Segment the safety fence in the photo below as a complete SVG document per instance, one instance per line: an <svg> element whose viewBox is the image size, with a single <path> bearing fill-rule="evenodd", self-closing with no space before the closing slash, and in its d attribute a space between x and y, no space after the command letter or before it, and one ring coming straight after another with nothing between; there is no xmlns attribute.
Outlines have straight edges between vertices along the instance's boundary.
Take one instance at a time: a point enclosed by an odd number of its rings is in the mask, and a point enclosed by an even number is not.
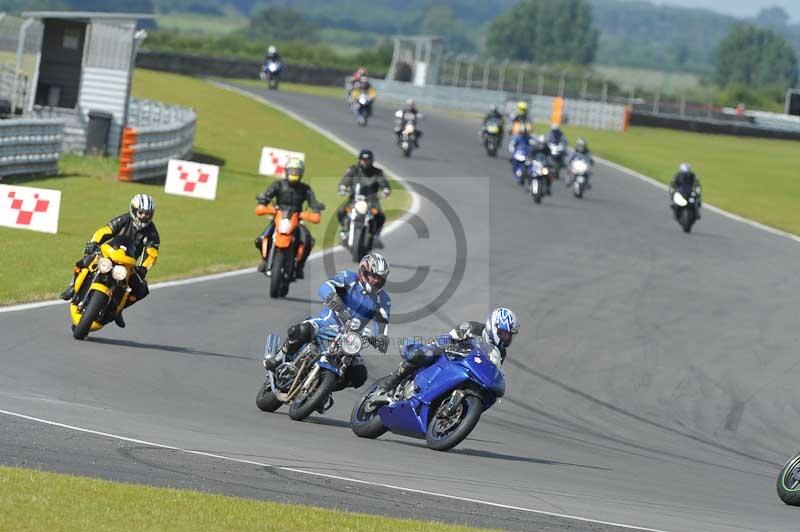
<svg viewBox="0 0 800 532"><path fill-rule="evenodd" d="M416 102L439 108L446 108L479 113L485 113L491 104L511 112L518 101L527 101L529 108L528 114L536 121L555 122L601 129L621 131L626 130L630 113L628 108L624 105L531 94L522 94L499 91L440 85L429 85L421 86L403 82L374 80L373 84L378 92L378 97L393 101L401 101L412 97Z"/></svg>
<svg viewBox="0 0 800 532"><path fill-rule="evenodd" d="M60 120L24 119L0 120L0 179L12 175L55 175L58 171L58 164L62 151L62 145L64 122Z"/></svg>
<svg viewBox="0 0 800 532"><path fill-rule="evenodd" d="M160 103L155 101L132 99L129 106L128 125L123 131L119 162L119 179L125 181L133 181L166 176L169 159L186 159L192 154L196 124L196 114L192 109Z"/></svg>

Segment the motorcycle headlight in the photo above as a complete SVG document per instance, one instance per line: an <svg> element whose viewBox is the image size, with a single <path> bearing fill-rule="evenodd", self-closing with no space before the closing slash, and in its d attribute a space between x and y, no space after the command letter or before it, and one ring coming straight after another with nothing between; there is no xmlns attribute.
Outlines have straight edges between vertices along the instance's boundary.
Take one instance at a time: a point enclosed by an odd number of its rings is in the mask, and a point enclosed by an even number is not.
<svg viewBox="0 0 800 532"><path fill-rule="evenodd" d="M675 192L673 196L673 203L676 205L680 207L685 207L688 203L687 201L681 193L677 192Z"/></svg>
<svg viewBox="0 0 800 532"><path fill-rule="evenodd" d="M98 269L100 273L105 274L112 270L113 266L113 262L109 259L105 257L103 257L98 260Z"/></svg>
<svg viewBox="0 0 800 532"><path fill-rule="evenodd" d="M585 173L588 169L588 168L585 162L581 161L576 161L573 165L573 173L580 174L581 174Z"/></svg>
<svg viewBox="0 0 800 532"><path fill-rule="evenodd" d="M541 172L542 175L548 175L549 173L549 172L548 168L544 167Z"/></svg>
<svg viewBox="0 0 800 532"><path fill-rule="evenodd" d="M362 95L362 96L359 97L359 100L358 100L361 105L366 105L368 101L367 97Z"/></svg>
<svg viewBox="0 0 800 532"><path fill-rule="evenodd" d="M514 155L514 159L520 162L524 162L526 159L526 157L524 153L519 152Z"/></svg>
<svg viewBox="0 0 800 532"><path fill-rule="evenodd" d="M368 206L367 202L363 200L360 200L356 202L355 201L354 208L357 213L357 214L362 215L362 216L366 214L368 210Z"/></svg>
<svg viewBox="0 0 800 532"><path fill-rule="evenodd" d="M342 351L346 354L351 355L356 355L361 351L362 347L362 340L361 336L357 333L353 332L349 332L343 336L340 343Z"/></svg>
<svg viewBox="0 0 800 532"><path fill-rule="evenodd" d="M112 278L117 281L121 281L125 279L127 275L128 271L126 267L122 265L115 265L112 270Z"/></svg>
<svg viewBox="0 0 800 532"><path fill-rule="evenodd" d="M499 131L499 127L495 125L490 125L489 127L488 125L487 131L492 134L497 134Z"/></svg>
<svg viewBox="0 0 800 532"><path fill-rule="evenodd" d="M289 234L291 231L291 225L292 225L290 220L286 218L284 218L280 220L278 229L280 234Z"/></svg>

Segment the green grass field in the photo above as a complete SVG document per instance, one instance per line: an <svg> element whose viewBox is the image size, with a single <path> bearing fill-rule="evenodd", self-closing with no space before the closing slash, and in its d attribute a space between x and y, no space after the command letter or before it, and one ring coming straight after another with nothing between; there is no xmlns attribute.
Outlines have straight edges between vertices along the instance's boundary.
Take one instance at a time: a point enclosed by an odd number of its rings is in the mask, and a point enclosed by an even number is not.
<svg viewBox="0 0 800 532"><path fill-rule="evenodd" d="M207 159L212 158L222 165L216 202L163 194L163 185L118 182L116 160L68 156L62 159L60 177L29 179L5 179L3 184L19 184L62 190L62 201L59 234L54 235L0 228L0 239L6 260L0 272L0 304L51 298L63 290L70 278L72 266L94 231L114 216L126 211L129 200L137 191L152 194L157 202L156 221L162 240L159 261L148 280L154 281L257 265L258 254L253 244L254 239L266 225L268 218L254 216L255 195L265 189L273 179L256 174L262 145L306 152L306 180L314 187L319 199L327 205L321 225L309 225L320 247L327 223L334 219L335 208L342 200L336 193L339 177L355 157L331 141L267 106L196 79L138 69L134 81L134 96L194 107L199 117L194 152ZM387 209L401 209L408 205L409 197L405 191L395 186L395 192L384 204Z"/></svg>
<svg viewBox="0 0 800 532"><path fill-rule="evenodd" d="M665 129L635 127L624 133L620 133L568 126L563 129L572 143L579 136L586 138L593 152L597 155L637 171L665 183L669 183L681 162L691 163L703 186L704 201L729 211L791 233L800 234L800 142L692 133Z"/></svg>
<svg viewBox="0 0 800 532"><path fill-rule="evenodd" d="M390 518L303 506L260 501L209 494L194 491L140 486L18 468L0 467L0 530L23 532L44 530L63 531L167 531L171 532L228 531L337 531L367 532L374 531L465 532L476 529L430 522Z"/></svg>

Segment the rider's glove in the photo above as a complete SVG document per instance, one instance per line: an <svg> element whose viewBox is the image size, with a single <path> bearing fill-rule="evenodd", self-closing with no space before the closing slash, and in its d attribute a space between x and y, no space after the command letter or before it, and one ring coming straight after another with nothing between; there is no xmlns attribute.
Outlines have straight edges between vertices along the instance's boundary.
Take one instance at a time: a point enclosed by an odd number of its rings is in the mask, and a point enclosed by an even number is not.
<svg viewBox="0 0 800 532"><path fill-rule="evenodd" d="M148 270L145 266L135 266L134 268L134 272L143 280L144 280L147 274Z"/></svg>
<svg viewBox="0 0 800 532"><path fill-rule="evenodd" d="M387 198L390 195L391 191L388 187L386 187L382 189L381 194L383 198Z"/></svg>
<svg viewBox="0 0 800 532"><path fill-rule="evenodd" d="M100 247L99 243L93 242L88 242L85 246L84 251L84 255L91 255L99 251Z"/></svg>
<svg viewBox="0 0 800 532"><path fill-rule="evenodd" d="M337 293L334 292L326 298L325 305L329 307L337 316L343 323L347 321L351 318L351 313L345 306L342 300Z"/></svg>
<svg viewBox="0 0 800 532"><path fill-rule="evenodd" d="M347 190L345 186L340 186L338 191L338 195L343 195L341 196L347 195Z"/></svg>
<svg viewBox="0 0 800 532"><path fill-rule="evenodd" d="M377 335L379 336L374 337L372 342L374 346L378 351L382 353L386 353L388 349L389 345L389 340L388 336L384 334Z"/></svg>
<svg viewBox="0 0 800 532"><path fill-rule="evenodd" d="M262 193L259 193L256 197L258 204L262 205L266 205L268 202L266 195L263 191Z"/></svg>

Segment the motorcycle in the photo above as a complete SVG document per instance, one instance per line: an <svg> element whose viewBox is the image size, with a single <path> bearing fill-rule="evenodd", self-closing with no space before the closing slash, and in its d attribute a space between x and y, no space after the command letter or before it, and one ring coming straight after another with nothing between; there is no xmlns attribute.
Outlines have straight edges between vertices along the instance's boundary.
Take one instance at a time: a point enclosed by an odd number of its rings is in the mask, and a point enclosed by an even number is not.
<svg viewBox="0 0 800 532"><path fill-rule="evenodd" d="M689 187L682 187L681 189L672 191L672 207L676 219L683 229L684 233L690 233L692 227L699 217L699 187L692 189Z"/></svg>
<svg viewBox="0 0 800 532"><path fill-rule="evenodd" d="M492 157L496 157L498 149L502 142L502 137L501 128L499 122L494 119L489 119L485 125L482 134L484 144L487 154Z"/></svg>
<svg viewBox="0 0 800 532"><path fill-rule="evenodd" d="M372 98L368 94L360 93L357 98L357 106L356 111L358 124L362 126L366 126L368 120L372 113Z"/></svg>
<svg viewBox="0 0 800 532"><path fill-rule="evenodd" d="M398 111L395 115L398 120L400 127L398 134L398 143L402 152L405 157L410 157L413 150L417 145L417 121L416 116L412 113L405 113L402 111Z"/></svg>
<svg viewBox="0 0 800 532"><path fill-rule="evenodd" d="M589 161L584 157L576 157L570 164L570 181L568 185L572 187L574 196L577 198L582 198L584 192L588 185L591 169Z"/></svg>
<svg viewBox="0 0 800 532"><path fill-rule="evenodd" d="M255 210L256 215L271 215L274 226L274 230L270 238L263 238L259 241L262 257L266 256L267 266L265 273L269 280L269 294L271 298L284 297L289 294L289 284L295 280L295 272L296 262L302 255L304 250L298 243L295 237L295 233L301 220L316 224L320 223L320 212L300 212L289 209L278 209L274 206L259 203Z"/></svg>
<svg viewBox="0 0 800 532"><path fill-rule="evenodd" d="M289 404L289 417L299 422L316 410L324 414L333 404L332 394L355 358L372 337L367 335L362 329L359 318L351 318L342 326L321 327L312 341L307 344L290 360L286 360L280 348L281 340L279 335L271 334L267 336L264 354L264 366L266 370L266 378L256 397L256 404L259 409L266 412L274 412L284 404Z"/></svg>
<svg viewBox="0 0 800 532"><path fill-rule="evenodd" d="M505 392L505 380L500 361L489 347L479 341L466 355L455 351L446 351L430 366L422 369L402 381L388 393L390 400L389 404L377 404L373 402L373 396L388 376L377 381L355 405L351 414L350 427L358 437L374 439L389 431L403 435L424 436L428 447L433 450L446 451L453 448L466 438L477 424L482 413L491 407Z"/></svg>
<svg viewBox="0 0 800 532"><path fill-rule="evenodd" d="M267 80L268 88L275 91L278 87L279 80L283 67L281 63L277 61L267 61L260 74L261 80Z"/></svg>
<svg viewBox="0 0 800 532"><path fill-rule="evenodd" d="M515 136L512 140L509 147L512 154L511 162L514 175L517 183L521 185L525 184L526 173L527 173L531 151L531 146L529 140L523 136Z"/></svg>
<svg viewBox="0 0 800 532"><path fill-rule="evenodd" d="M567 147L565 143L548 143L548 148L550 152L550 158L552 162L552 169L555 172L551 175L551 179L559 179L561 169L563 165L563 159Z"/></svg>
<svg viewBox="0 0 800 532"><path fill-rule="evenodd" d="M544 194L546 194L549 189L549 170L546 165L535 159L529 162L528 176L530 193L535 204L539 204Z"/></svg>
<svg viewBox="0 0 800 532"><path fill-rule="evenodd" d="M73 337L78 340L83 340L91 332L97 331L115 319L125 306L130 294L129 280L136 265L136 259L127 252L132 246L130 239L123 237L115 237L100 246L100 250L94 254L87 267L81 269L76 278L74 286L75 294L70 303L69 309L71 320Z"/></svg>
<svg viewBox="0 0 800 532"><path fill-rule="evenodd" d="M354 262L358 262L368 253L373 249L373 239L376 232L375 218L379 211L377 207L371 207L366 200L366 196L360 194L361 187L361 183L356 183L353 194L353 204L345 207L345 211L347 215L348 219L347 237L346 244L351 253L352 258Z"/></svg>
<svg viewBox="0 0 800 532"><path fill-rule="evenodd" d="M787 505L796 506L800 506L800 453L791 456L782 469L777 479L777 490L779 498Z"/></svg>

